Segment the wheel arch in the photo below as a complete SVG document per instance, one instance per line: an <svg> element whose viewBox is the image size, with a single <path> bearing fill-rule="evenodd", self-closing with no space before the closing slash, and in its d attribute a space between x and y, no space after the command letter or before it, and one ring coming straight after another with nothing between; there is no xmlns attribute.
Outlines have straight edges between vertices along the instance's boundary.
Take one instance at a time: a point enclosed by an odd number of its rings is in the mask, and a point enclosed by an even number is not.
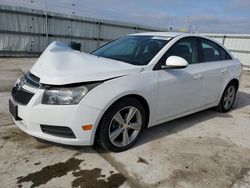
<svg viewBox="0 0 250 188"><path fill-rule="evenodd" d="M107 108L106 106L106 109L104 113L103 113L101 118L98 124L99 125L102 119L102 118L107 110L109 109L118 102L126 98L133 98L139 101L143 106L145 110L147 118L147 119L146 123L147 121L146 128L147 126L149 121L150 113L150 108L148 103L146 99L142 96L138 94L128 94L121 96L110 104Z"/></svg>
<svg viewBox="0 0 250 188"><path fill-rule="evenodd" d="M148 126L150 115L150 108L148 103L146 99L142 96L138 94L129 94L122 96L117 99L107 107L104 113L102 114L100 119L96 127L96 128L95 132L93 136L94 136L94 142L97 140L95 139L97 134L98 134L98 128L103 119L104 116L107 111L108 110L114 105L118 102L126 98L132 98L138 100L143 106L145 110L146 114L146 123L145 128L149 127Z"/></svg>
<svg viewBox="0 0 250 188"><path fill-rule="evenodd" d="M225 92L225 90L229 84L233 84L232 83L236 85L236 93L239 87L239 80L236 78L232 78L232 79L225 83L224 88L223 86L223 90L221 90L220 99L219 97L218 105L222 97L224 92Z"/></svg>
<svg viewBox="0 0 250 188"><path fill-rule="evenodd" d="M239 80L235 78L232 79L232 80L228 82L228 83L224 89L230 84L234 84L236 87L236 92L238 90L239 86Z"/></svg>
<svg viewBox="0 0 250 188"><path fill-rule="evenodd" d="M224 107L222 107L222 103L221 105L223 99L224 93L225 93L227 88L232 84L236 87L236 93L239 87L239 80L235 78L234 78L232 79L227 83L225 85L223 91L221 95L220 100L217 106L216 107L217 111L222 112L228 112L232 106L228 109L224 109Z"/></svg>
<svg viewBox="0 0 250 188"><path fill-rule="evenodd" d="M125 98L133 98L139 101L143 106L145 110L146 114L146 128L148 125L150 114L150 110L149 105L146 99L140 95L136 94L128 94L130 95L126 95L120 98L113 103L109 108L115 103Z"/></svg>

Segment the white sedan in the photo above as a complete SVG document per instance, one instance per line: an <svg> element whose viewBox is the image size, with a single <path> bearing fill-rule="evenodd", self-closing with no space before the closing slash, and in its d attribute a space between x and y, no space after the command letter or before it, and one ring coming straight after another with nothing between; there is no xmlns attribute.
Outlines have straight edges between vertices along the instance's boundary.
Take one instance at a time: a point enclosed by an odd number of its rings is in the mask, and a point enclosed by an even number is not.
<svg viewBox="0 0 250 188"><path fill-rule="evenodd" d="M50 44L27 74L19 78L12 91L12 96L9 101L10 111L17 126L25 132L37 138L54 142L70 145L93 145L95 141L105 148L112 151L123 151L133 146L145 128L149 127L212 107L216 107L221 112L228 112L233 105L238 88L242 70L240 62L232 56L232 54L217 42L200 35L162 32L154 32L129 35L110 42L88 54L74 50L61 42L54 42Z"/></svg>

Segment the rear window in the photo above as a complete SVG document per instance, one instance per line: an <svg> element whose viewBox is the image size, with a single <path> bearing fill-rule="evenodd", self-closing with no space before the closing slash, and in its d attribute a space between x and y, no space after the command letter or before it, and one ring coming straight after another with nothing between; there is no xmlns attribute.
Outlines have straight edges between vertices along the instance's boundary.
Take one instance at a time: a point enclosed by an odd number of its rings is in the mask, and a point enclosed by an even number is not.
<svg viewBox="0 0 250 188"><path fill-rule="evenodd" d="M205 39L201 39L201 44L203 55L203 62L209 62L214 61L227 60L232 59L228 53L221 47L217 44L209 40Z"/></svg>

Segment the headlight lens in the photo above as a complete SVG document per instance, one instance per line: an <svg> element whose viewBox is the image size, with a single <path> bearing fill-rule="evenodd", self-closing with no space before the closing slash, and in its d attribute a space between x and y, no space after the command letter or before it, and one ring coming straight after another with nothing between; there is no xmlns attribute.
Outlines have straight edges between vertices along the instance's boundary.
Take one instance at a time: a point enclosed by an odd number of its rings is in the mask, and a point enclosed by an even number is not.
<svg viewBox="0 0 250 188"><path fill-rule="evenodd" d="M22 76L18 78L14 86L15 87L22 87L25 83L25 79L23 74Z"/></svg>
<svg viewBox="0 0 250 188"><path fill-rule="evenodd" d="M50 88L45 90L42 101L42 104L61 105L71 105L78 104L81 100L91 89L100 84L101 83L97 83L95 84L91 84L84 86L75 87L65 88Z"/></svg>

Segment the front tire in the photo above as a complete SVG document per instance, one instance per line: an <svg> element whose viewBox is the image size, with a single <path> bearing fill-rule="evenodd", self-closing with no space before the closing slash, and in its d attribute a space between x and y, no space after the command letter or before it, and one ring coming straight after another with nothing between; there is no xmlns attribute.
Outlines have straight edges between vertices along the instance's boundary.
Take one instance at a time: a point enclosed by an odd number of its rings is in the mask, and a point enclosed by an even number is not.
<svg viewBox="0 0 250 188"><path fill-rule="evenodd" d="M113 104L105 113L99 125L97 132L97 142L104 148L111 151L118 152L126 150L130 148L135 144L139 137L142 131L146 124L146 115L145 110L142 104L137 100L133 98L124 98Z"/></svg>
<svg viewBox="0 0 250 188"><path fill-rule="evenodd" d="M217 110L220 112L225 112L223 113L230 111L234 103L236 96L237 89L235 84L233 83L229 83L227 87L225 89L219 104L217 107Z"/></svg>

